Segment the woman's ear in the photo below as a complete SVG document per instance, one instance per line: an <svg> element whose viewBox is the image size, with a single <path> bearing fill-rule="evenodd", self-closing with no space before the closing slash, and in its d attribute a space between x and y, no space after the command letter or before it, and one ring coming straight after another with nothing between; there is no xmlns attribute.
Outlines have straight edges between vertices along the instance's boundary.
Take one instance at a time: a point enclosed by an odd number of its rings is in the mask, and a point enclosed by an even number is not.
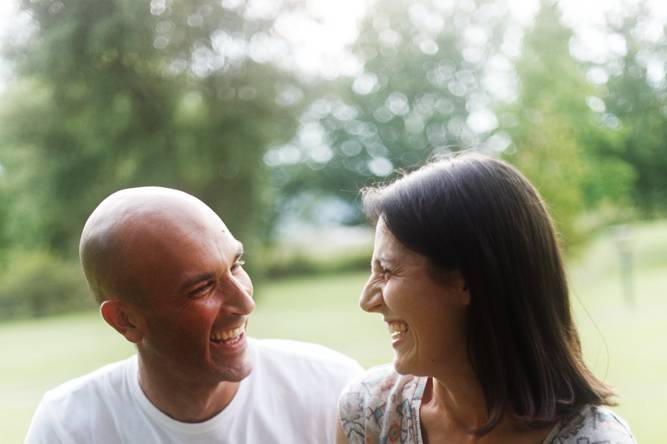
<svg viewBox="0 0 667 444"><path fill-rule="evenodd" d="M464 295L465 305L467 306L470 304L471 300L470 292L468 286L466 282L464 280L464 286L463 284L462 290Z"/></svg>
<svg viewBox="0 0 667 444"><path fill-rule="evenodd" d="M467 283L462 273L458 270L452 272L450 280L450 284L457 292L461 297L461 301L463 305L468 306L471 300L469 288Z"/></svg>
<svg viewBox="0 0 667 444"><path fill-rule="evenodd" d="M111 299L103 301L100 307L100 312L105 321L128 340L129 342L138 343L142 340L144 335L141 326L141 321L139 315L130 303L117 299Z"/></svg>

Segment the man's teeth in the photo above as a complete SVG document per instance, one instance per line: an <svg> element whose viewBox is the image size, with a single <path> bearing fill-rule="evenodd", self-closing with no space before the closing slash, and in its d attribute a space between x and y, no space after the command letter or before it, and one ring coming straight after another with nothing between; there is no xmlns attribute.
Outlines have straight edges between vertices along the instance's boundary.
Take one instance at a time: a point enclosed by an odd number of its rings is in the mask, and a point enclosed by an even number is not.
<svg viewBox="0 0 667 444"><path fill-rule="evenodd" d="M232 342L236 340L241 336L244 331L244 326L241 326L234 329L216 332L211 335L211 340L218 342L222 341L225 342Z"/></svg>
<svg viewBox="0 0 667 444"><path fill-rule="evenodd" d="M408 330L408 327L406 323L398 321L393 321L395 322L390 322L388 323L389 331L391 335L392 338L395 339L399 337Z"/></svg>

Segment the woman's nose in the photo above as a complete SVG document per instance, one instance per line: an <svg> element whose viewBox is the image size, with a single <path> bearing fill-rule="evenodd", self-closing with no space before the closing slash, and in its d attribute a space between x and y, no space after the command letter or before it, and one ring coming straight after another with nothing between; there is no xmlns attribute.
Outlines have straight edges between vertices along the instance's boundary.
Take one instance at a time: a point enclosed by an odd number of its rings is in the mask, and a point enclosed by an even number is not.
<svg viewBox="0 0 667 444"><path fill-rule="evenodd" d="M383 301L381 289L372 283L372 277L366 284L362 290L359 302L360 306L364 311L371 312L378 312L383 303Z"/></svg>

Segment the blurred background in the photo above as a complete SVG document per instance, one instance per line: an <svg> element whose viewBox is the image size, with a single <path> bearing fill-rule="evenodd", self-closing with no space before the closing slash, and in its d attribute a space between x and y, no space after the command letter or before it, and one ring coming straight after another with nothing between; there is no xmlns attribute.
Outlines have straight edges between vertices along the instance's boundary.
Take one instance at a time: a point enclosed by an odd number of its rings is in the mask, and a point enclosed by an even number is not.
<svg viewBox="0 0 667 444"><path fill-rule="evenodd" d="M21 442L33 412L45 390L134 351L100 319L79 270L76 247L84 221L99 201L117 189L141 185L168 185L194 194L214 208L246 246L249 271L255 283L258 306L249 328L255 337L292 338L324 343L370 366L391 360L389 337L379 317L361 313L356 302L367 273L373 235L359 208L359 188L389 180L439 154L476 149L515 164L536 184L550 206L566 250L576 314L588 365L619 392L617 411L627 419L641 443L664 443L667 360L665 351L667 300L667 2L631 0L422 0L4 0L0 1L0 428L3 442Z"/></svg>

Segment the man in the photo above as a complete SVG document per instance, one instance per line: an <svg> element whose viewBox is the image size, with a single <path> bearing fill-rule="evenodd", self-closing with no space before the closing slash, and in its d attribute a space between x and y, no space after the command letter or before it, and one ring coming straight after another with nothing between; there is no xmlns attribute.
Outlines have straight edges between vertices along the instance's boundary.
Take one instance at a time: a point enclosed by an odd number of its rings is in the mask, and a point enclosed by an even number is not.
<svg viewBox="0 0 667 444"><path fill-rule="evenodd" d="M320 443L333 442L335 431L335 411L338 394L348 380L362 370L352 359L320 346L287 341L249 339L244 331L254 306L252 282L243 268L243 248L211 209L193 196L172 189L145 187L119 191L106 198L88 218L81 237L80 256L85 276L98 302L103 319L137 347L137 355L61 385L45 395L33 419L25 442L30 443Z"/></svg>

